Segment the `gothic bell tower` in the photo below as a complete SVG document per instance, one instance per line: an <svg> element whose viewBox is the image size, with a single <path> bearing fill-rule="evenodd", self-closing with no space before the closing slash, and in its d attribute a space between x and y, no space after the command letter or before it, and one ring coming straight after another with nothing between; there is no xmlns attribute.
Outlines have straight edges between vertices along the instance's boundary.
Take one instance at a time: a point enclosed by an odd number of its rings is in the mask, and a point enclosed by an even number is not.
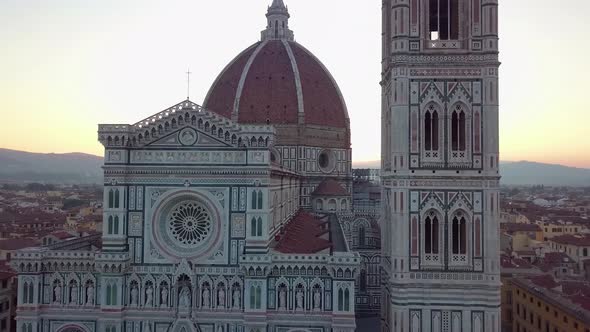
<svg viewBox="0 0 590 332"><path fill-rule="evenodd" d="M500 331L499 197L498 86L498 0L382 0L382 103L383 265L386 276L383 289L383 331L482 332Z"/></svg>

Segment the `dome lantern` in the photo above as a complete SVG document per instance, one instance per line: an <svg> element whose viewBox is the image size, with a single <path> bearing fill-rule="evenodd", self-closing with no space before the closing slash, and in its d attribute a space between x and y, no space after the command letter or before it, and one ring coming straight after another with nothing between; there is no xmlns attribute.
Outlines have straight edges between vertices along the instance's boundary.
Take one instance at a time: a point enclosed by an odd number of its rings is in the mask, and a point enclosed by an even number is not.
<svg viewBox="0 0 590 332"><path fill-rule="evenodd" d="M283 0L273 0L272 5L268 7L268 10L266 15L267 19L267 26L265 30L261 32L261 41L270 40L285 40L294 41L294 33L289 29L288 22L290 16L287 7L284 5Z"/></svg>

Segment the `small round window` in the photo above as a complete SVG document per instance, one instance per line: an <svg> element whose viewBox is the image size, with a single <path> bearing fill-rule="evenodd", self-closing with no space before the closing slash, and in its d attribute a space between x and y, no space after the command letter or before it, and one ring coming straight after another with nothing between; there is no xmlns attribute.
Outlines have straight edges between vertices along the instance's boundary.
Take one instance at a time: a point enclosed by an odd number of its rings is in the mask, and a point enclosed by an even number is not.
<svg viewBox="0 0 590 332"><path fill-rule="evenodd" d="M332 172L335 166L335 159L334 154L332 151L328 150L324 150L319 154L318 159L318 164L321 170L326 173L331 172Z"/></svg>

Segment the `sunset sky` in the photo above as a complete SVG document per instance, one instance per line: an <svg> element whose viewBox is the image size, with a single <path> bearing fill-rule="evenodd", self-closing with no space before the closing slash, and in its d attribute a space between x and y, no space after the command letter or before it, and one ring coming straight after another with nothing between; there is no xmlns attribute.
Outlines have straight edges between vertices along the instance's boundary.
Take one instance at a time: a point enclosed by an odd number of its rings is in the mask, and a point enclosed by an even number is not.
<svg viewBox="0 0 590 332"><path fill-rule="evenodd" d="M102 147L97 141L97 123L134 123L186 99L186 71L189 66L193 73L190 94L193 101L200 105L217 75L234 56L260 38L260 31L266 26L265 11L271 0L161 0L111 0L91 1L69 0L0 0L0 147L37 152L81 152L102 155ZM551 1L547 0L500 0L501 76L501 151L503 160L530 160L590 168L589 109L587 102L590 47L588 43L590 0ZM357 162L380 159L380 93L381 15L380 1L286 0L296 40L312 51L331 71L343 92L351 118L354 158Z"/></svg>

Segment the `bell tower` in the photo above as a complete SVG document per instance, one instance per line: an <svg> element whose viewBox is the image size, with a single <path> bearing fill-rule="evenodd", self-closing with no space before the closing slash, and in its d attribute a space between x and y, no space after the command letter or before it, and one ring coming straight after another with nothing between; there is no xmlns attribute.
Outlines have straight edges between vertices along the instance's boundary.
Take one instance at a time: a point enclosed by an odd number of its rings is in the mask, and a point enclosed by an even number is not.
<svg viewBox="0 0 590 332"><path fill-rule="evenodd" d="M383 290L382 331L426 331L431 332L500 331L499 195L498 68L498 0L382 0L382 172L383 194L382 233L383 267L386 274Z"/></svg>

